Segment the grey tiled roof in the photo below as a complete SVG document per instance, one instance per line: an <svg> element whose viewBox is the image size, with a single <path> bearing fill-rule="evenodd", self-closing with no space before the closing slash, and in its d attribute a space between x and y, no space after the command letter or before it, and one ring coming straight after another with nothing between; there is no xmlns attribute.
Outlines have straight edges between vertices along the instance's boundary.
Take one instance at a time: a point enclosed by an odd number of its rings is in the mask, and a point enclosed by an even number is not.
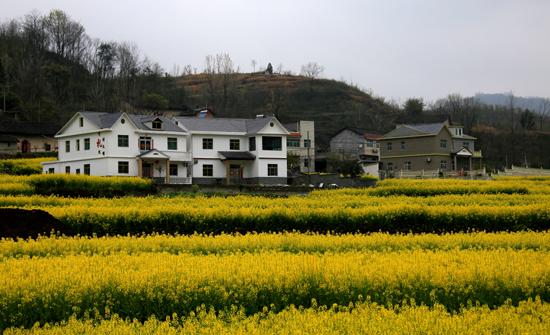
<svg viewBox="0 0 550 335"><path fill-rule="evenodd" d="M218 153L222 156L224 160L253 160L255 159L255 155L247 151L219 151Z"/></svg>
<svg viewBox="0 0 550 335"><path fill-rule="evenodd" d="M444 123L433 123L431 124L412 124L408 125L406 124L400 125L395 129L385 134L382 138L404 137L413 136L419 136L434 135L438 134L445 125Z"/></svg>
<svg viewBox="0 0 550 335"><path fill-rule="evenodd" d="M148 115L128 114L129 117L134 124L140 129L146 130L163 131L180 132L184 132L181 128L176 125L172 120L163 116ZM119 119L122 114L121 112L113 113L87 112L79 112L81 114L100 128L111 128L115 122ZM145 123L149 122L158 118L162 123L162 129L153 129L145 125Z"/></svg>
<svg viewBox="0 0 550 335"><path fill-rule="evenodd" d="M251 134L255 134L267 125L274 118L270 117L251 119L223 118L206 118L184 117L176 117L175 119L185 128L190 131L202 131L225 132L233 132Z"/></svg>

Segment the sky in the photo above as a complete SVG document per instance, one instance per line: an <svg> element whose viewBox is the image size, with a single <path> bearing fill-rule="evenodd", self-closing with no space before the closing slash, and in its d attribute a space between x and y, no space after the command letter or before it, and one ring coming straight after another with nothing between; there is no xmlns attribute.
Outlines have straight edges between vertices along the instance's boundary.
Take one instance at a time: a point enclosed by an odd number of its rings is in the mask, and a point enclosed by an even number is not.
<svg viewBox="0 0 550 335"><path fill-rule="evenodd" d="M168 72L172 72L176 64L182 67L188 64L200 71L204 68L204 56L227 52L244 73L252 70L253 59L264 69L268 62L296 73L308 62L316 62L324 67L323 77L347 81L386 99L401 102L410 97L420 97L430 102L452 93L470 96L476 93L512 92L518 96L550 96L550 1L546 0L354 0L210 0L206 1L148 0L0 0L0 20L19 18L34 10L46 14L53 9L60 9L84 26L89 36L109 41L131 41L137 45L141 53L159 64Z"/></svg>

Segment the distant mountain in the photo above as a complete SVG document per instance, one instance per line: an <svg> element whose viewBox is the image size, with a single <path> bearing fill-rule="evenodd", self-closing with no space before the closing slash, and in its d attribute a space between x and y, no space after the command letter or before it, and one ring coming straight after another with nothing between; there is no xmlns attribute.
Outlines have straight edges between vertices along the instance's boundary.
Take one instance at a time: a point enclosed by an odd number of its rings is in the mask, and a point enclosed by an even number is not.
<svg viewBox="0 0 550 335"><path fill-rule="evenodd" d="M542 109L545 104L549 104L548 99L550 98L536 97L529 97L513 96L513 103L516 108L528 109L534 112L538 112ZM482 93L478 93L475 95L475 99L482 103L487 105L504 106L509 106L510 102L510 94L506 93L496 93L492 94Z"/></svg>

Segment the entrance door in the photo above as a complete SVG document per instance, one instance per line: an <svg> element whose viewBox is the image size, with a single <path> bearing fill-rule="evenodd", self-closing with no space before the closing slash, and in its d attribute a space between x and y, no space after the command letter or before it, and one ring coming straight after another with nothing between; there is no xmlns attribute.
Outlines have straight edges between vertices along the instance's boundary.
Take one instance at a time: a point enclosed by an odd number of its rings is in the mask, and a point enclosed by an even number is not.
<svg viewBox="0 0 550 335"><path fill-rule="evenodd" d="M229 168L229 170L230 180L231 184L239 184L241 183L242 175L242 170L240 165L232 164L231 164Z"/></svg>
<svg viewBox="0 0 550 335"><path fill-rule="evenodd" d="M21 149L22 153L25 153L30 152L30 145L29 141L25 140L23 140L21 145Z"/></svg>
<svg viewBox="0 0 550 335"><path fill-rule="evenodd" d="M153 167L151 163L143 162L142 165L142 177L146 177L151 178L153 177Z"/></svg>

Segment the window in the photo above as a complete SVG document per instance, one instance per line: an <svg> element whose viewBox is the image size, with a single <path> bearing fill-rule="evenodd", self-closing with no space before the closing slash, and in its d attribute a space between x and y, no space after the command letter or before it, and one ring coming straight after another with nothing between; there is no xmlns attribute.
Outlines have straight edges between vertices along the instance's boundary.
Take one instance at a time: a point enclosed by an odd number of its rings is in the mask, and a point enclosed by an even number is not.
<svg viewBox="0 0 550 335"><path fill-rule="evenodd" d="M212 177L213 175L213 165L211 164L204 164L203 167L203 176L208 177Z"/></svg>
<svg viewBox="0 0 550 335"><path fill-rule="evenodd" d="M65 152L68 152L66 153L70 152L70 141L68 140L66 141L65 142Z"/></svg>
<svg viewBox="0 0 550 335"><path fill-rule="evenodd" d="M139 149L143 151L144 150L151 150L152 148L152 141L151 137L145 136L140 136L139 141Z"/></svg>
<svg viewBox="0 0 550 335"><path fill-rule="evenodd" d="M447 168L447 161L445 160L441 160L440 163L440 169L442 170L446 170Z"/></svg>
<svg viewBox="0 0 550 335"><path fill-rule="evenodd" d="M276 164L268 164L268 168L267 173L268 171L268 176L278 176L278 165Z"/></svg>
<svg viewBox="0 0 550 335"><path fill-rule="evenodd" d="M80 151L80 139L77 139L76 142L76 150L79 151Z"/></svg>
<svg viewBox="0 0 550 335"><path fill-rule="evenodd" d="M287 147L299 147L300 145L300 140L295 138L287 138Z"/></svg>
<svg viewBox="0 0 550 335"><path fill-rule="evenodd" d="M372 140L367 140L367 147L372 148L374 147L374 141Z"/></svg>
<svg viewBox="0 0 550 335"><path fill-rule="evenodd" d="M405 150L405 141L401 141L400 146L401 146L401 150Z"/></svg>
<svg viewBox="0 0 550 335"><path fill-rule="evenodd" d="M157 119L152 122L152 128L155 129L161 129L162 127L162 121L161 121L158 119Z"/></svg>
<svg viewBox="0 0 550 335"><path fill-rule="evenodd" d="M388 151L392 151L392 142L388 142L387 145L387 149Z"/></svg>
<svg viewBox="0 0 550 335"><path fill-rule="evenodd" d="M65 169L65 173L70 174L70 166L66 166Z"/></svg>
<svg viewBox="0 0 550 335"><path fill-rule="evenodd" d="M129 136L127 135L118 135L118 147L129 147Z"/></svg>
<svg viewBox="0 0 550 335"><path fill-rule="evenodd" d="M49 168L48 171L49 174L51 174L55 173L55 169L53 168Z"/></svg>
<svg viewBox="0 0 550 335"><path fill-rule="evenodd" d="M47 151L51 151L51 144L47 143L45 143L44 146L44 150ZM9 147L9 142L8 145Z"/></svg>
<svg viewBox="0 0 550 335"><path fill-rule="evenodd" d="M281 137L262 136L262 148L263 150L274 151L281 151L282 149L282 141Z"/></svg>
<svg viewBox="0 0 550 335"><path fill-rule="evenodd" d="M167 138L167 146L168 150L177 150L177 138Z"/></svg>
<svg viewBox="0 0 550 335"><path fill-rule="evenodd" d="M83 166L84 174L86 175L90 175L91 170L90 168L90 164L84 164Z"/></svg>
<svg viewBox="0 0 550 335"><path fill-rule="evenodd" d="M84 150L90 150L90 138L85 138L84 141Z"/></svg>
<svg viewBox="0 0 550 335"><path fill-rule="evenodd" d="M78 176L80 174L80 170L78 167L75 171L75 172Z"/></svg>
<svg viewBox="0 0 550 335"><path fill-rule="evenodd" d="M309 139L304 139L304 147L308 148L311 147L311 140Z"/></svg>
<svg viewBox="0 0 550 335"><path fill-rule="evenodd" d="M463 147L467 149L471 149L470 148L469 142L463 142Z"/></svg>
<svg viewBox="0 0 550 335"><path fill-rule="evenodd" d="M118 173L121 174L128 174L129 172L129 162L127 161L119 161L118 164Z"/></svg>
<svg viewBox="0 0 550 335"><path fill-rule="evenodd" d="M169 167L169 175L172 176L177 176L178 174L178 165L176 164L170 164Z"/></svg>
<svg viewBox="0 0 550 335"><path fill-rule="evenodd" d="M121 119L121 124L124 124L125 123L125 119Z"/></svg>
<svg viewBox="0 0 550 335"><path fill-rule="evenodd" d="M309 167L309 159L308 158L304 158L304 167Z"/></svg>
<svg viewBox="0 0 550 335"><path fill-rule="evenodd" d="M443 139L441 140L440 141L440 148L444 148L443 149L447 148L447 140Z"/></svg>
<svg viewBox="0 0 550 335"><path fill-rule="evenodd" d="M202 148L205 150L209 150L213 149L213 139L211 138L203 138L202 143Z"/></svg>
<svg viewBox="0 0 550 335"><path fill-rule="evenodd" d="M412 165L411 161L405 161L404 164L404 170L409 171L412 169Z"/></svg>
<svg viewBox="0 0 550 335"><path fill-rule="evenodd" d="M238 139L230 139L229 145L229 149L232 150L240 150L240 140Z"/></svg>
<svg viewBox="0 0 550 335"><path fill-rule="evenodd" d="M79 126L82 127L83 127L84 123L83 117L80 117L79 120Z"/></svg>
<svg viewBox="0 0 550 335"><path fill-rule="evenodd" d="M388 166L388 171L393 171L393 164L394 163L390 162L386 165Z"/></svg>
<svg viewBox="0 0 550 335"><path fill-rule="evenodd" d="M256 149L256 138L254 137L250 137L249 140L249 150L251 151L255 151Z"/></svg>

